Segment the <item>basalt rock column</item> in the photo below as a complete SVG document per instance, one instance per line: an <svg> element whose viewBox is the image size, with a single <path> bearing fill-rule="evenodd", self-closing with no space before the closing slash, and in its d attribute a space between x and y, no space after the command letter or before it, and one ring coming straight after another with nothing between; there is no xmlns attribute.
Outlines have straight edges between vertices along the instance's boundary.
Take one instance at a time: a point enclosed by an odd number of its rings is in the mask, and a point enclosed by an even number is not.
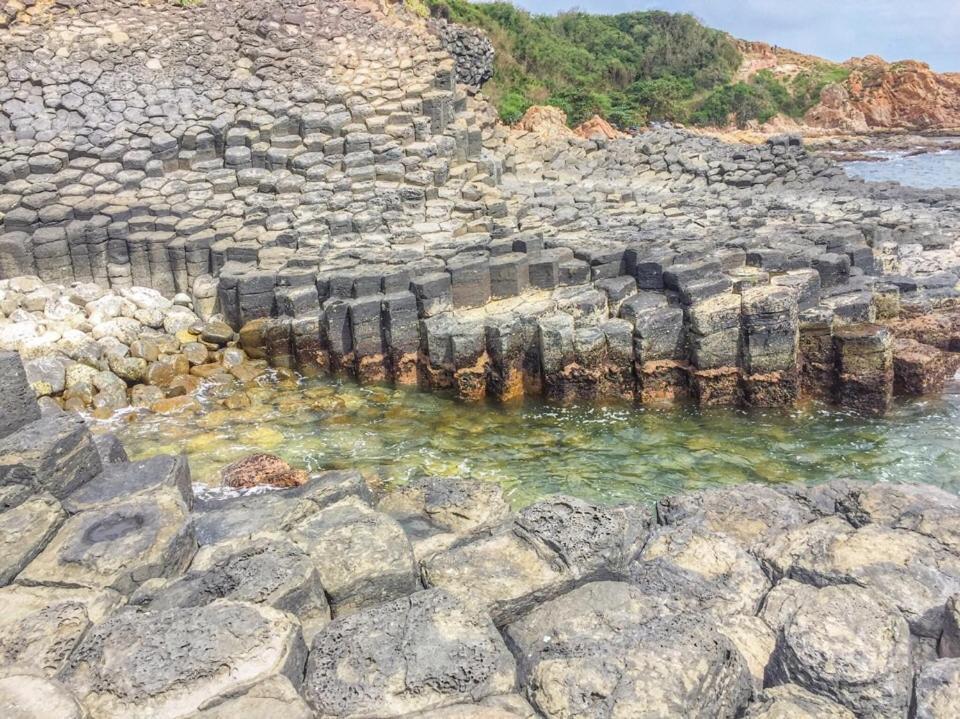
<svg viewBox="0 0 960 719"><path fill-rule="evenodd" d="M882 326L866 324L841 327L834 332L834 343L837 359L837 373L835 389L835 400L842 406L870 413L882 414L888 410L892 401L894 382L893 337L888 329Z"/></svg>
<svg viewBox="0 0 960 719"><path fill-rule="evenodd" d="M798 332L799 328L796 292L790 288L770 287L760 287L747 290L742 296L742 310L744 390L746 402L753 406L776 406L793 404L797 400L799 387L797 365Z"/></svg>

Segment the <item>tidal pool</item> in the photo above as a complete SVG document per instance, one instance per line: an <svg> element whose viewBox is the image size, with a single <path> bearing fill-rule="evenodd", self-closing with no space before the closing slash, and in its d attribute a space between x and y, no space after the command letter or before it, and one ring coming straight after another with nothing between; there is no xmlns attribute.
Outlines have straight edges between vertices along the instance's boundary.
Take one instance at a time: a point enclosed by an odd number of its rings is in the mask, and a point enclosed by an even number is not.
<svg viewBox="0 0 960 719"><path fill-rule="evenodd" d="M273 453L310 470L356 468L387 483L401 482L419 474L468 476L501 483L514 506L522 506L546 494L559 492L602 501L650 501L681 490L752 481L783 483L801 480L815 482L841 477L869 480L925 481L960 492L960 382L955 380L941 398L902 402L886 418L866 418L822 407L785 411L748 411L637 407L631 405L560 407L530 400L510 407L466 404L435 394L325 380L280 381L268 376L247 389L252 406L238 411L220 407L217 386L207 387L200 395L201 412L191 415L162 416L133 411L96 423L96 431L116 431L132 458L182 452L189 456L195 483L217 484L220 467L256 450Z"/></svg>

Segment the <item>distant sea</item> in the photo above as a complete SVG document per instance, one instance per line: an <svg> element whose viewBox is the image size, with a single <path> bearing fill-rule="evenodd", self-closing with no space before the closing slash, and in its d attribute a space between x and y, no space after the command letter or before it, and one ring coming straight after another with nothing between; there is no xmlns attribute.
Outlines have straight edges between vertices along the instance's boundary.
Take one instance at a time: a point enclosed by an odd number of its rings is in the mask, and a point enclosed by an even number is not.
<svg viewBox="0 0 960 719"><path fill-rule="evenodd" d="M879 151L868 153L880 159L876 161L860 161L843 163L848 174L872 181L896 181L903 185L926 189L933 188L960 188L960 151L954 150L935 152L909 156L902 152Z"/></svg>

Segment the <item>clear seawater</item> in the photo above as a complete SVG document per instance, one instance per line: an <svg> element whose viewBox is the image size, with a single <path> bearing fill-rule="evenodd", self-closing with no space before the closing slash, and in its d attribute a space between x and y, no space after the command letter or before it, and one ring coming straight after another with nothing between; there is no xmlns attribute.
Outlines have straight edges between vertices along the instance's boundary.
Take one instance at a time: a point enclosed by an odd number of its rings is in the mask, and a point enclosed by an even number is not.
<svg viewBox="0 0 960 719"><path fill-rule="evenodd" d="M823 481L838 477L929 482L960 492L960 381L954 380L943 397L900 402L887 418L866 418L823 407L778 411L697 410L692 408L654 408L629 405L560 407L530 400L509 407L467 404L435 394L327 380L278 381L268 377L246 386L252 406L241 410L224 409L218 399L238 388L211 386L202 392L200 412L166 417L133 411L96 425L117 432L134 459L163 452L188 454L195 482L217 485L220 467L249 453L265 450L311 470L354 468L390 484L421 474L473 477L500 483L516 507L557 491L604 502L649 501L683 490L751 481L775 483Z"/></svg>
<svg viewBox="0 0 960 719"><path fill-rule="evenodd" d="M877 161L861 161L845 163L844 167L849 174L871 181L896 181L903 185L924 189L935 188L960 188L960 150L945 150L937 152L909 156L902 153L882 152L870 153L881 159Z"/></svg>

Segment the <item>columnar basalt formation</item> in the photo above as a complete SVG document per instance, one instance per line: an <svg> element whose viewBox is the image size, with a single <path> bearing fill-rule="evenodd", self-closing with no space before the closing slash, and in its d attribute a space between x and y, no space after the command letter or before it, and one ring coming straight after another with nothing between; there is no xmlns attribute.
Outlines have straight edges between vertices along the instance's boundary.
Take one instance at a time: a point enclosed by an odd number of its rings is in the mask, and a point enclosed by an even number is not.
<svg viewBox="0 0 960 719"><path fill-rule="evenodd" d="M351 0L207 0L203 2L40 2L4 19L0 96L0 277L35 274L45 283L93 283L122 292L138 285L187 300L199 319L226 322L249 354L284 368L452 390L467 399L542 393L560 400L612 396L651 401L692 397L703 404L787 405L804 396L841 397L876 382L877 401L848 402L880 410L902 362L858 380L844 362L845 337L897 318L902 308L924 312L954 303L960 274L958 194L860 183L786 135L759 147L733 146L670 129L612 141L507 129L481 97L456 81L461 73L447 32L395 6L386 9ZM915 367L951 366L949 345ZM928 391L938 382L913 379L895 384L903 392ZM125 362L123 352L114 363L136 374L141 362Z"/></svg>
<svg viewBox="0 0 960 719"><path fill-rule="evenodd" d="M129 463L121 449L103 453L79 417L47 407L42 415L14 353L0 353L6 391L0 397L3 411L25 418L24 426L0 428L0 700L7 717L397 717L531 719L594 716L954 718L960 708L960 499L934 486L834 481L824 485L745 485L680 494L646 506L604 506L565 496L551 496L512 512L497 484L462 479L420 478L375 494L356 471L323 471L290 489L194 493L186 458L161 456Z"/></svg>

